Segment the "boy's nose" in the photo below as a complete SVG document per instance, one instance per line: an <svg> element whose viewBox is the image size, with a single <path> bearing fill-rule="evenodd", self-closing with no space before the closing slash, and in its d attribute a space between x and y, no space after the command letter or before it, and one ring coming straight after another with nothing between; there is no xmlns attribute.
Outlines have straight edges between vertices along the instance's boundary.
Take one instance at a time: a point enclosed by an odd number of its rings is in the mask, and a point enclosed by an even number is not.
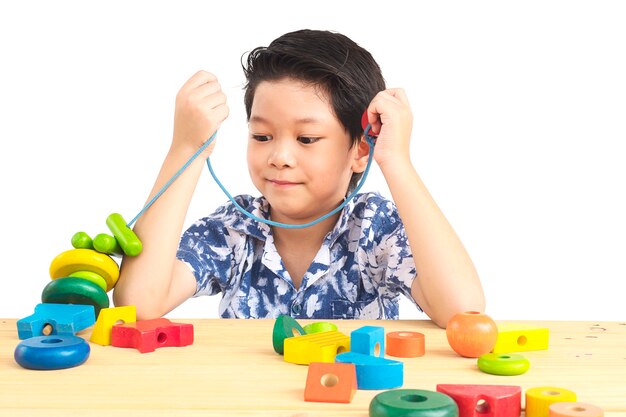
<svg viewBox="0 0 626 417"><path fill-rule="evenodd" d="M295 166L296 160L293 150L288 142L284 140L275 140L271 151L269 155L268 162L269 165L274 166L278 168L293 167Z"/></svg>

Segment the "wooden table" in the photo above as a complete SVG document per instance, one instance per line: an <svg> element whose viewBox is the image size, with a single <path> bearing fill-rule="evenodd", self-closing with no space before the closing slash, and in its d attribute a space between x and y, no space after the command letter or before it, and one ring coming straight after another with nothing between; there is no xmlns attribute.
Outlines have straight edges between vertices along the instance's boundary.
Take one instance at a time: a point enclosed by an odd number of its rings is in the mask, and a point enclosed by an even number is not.
<svg viewBox="0 0 626 417"><path fill-rule="evenodd" d="M85 365L57 371L34 371L21 368L12 357L18 342L15 319L0 319L0 416L90 416L253 416L367 416L370 401L379 391L358 390L351 404L312 403L303 401L303 391L308 367L287 363L273 351L271 339L274 320L172 320L195 325L195 342L192 346L177 348L161 348L143 355L136 350L91 344L91 354ZM418 331L426 335L426 356L404 360L404 388L435 390L437 383L519 385L524 390L539 386L556 386L577 392L578 400L602 407L608 416L626 416L626 322L526 322L522 324L548 327L550 331L550 350L523 353L531 361L531 369L523 375L511 377L489 375L478 371L475 359L462 358L452 351L447 342L445 332L428 321L333 321L346 334L364 325L384 326L386 332L403 330ZM78 334L88 340L91 328ZM311 321L301 320L303 326Z"/></svg>

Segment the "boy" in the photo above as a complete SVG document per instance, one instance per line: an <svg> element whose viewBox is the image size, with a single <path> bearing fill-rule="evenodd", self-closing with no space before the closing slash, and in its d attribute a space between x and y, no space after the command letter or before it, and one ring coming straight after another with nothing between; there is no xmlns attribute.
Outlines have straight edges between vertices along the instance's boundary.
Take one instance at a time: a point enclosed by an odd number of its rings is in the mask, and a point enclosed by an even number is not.
<svg viewBox="0 0 626 417"><path fill-rule="evenodd" d="M396 204L373 192L356 195L339 213L305 229L280 228L251 220L237 211L232 203L224 204L211 215L196 222L179 238L192 194L204 164L214 148L213 142L138 221L135 230L144 243L144 252L136 258L125 258L114 296L115 305L135 304L139 320L162 316L191 296L224 293L219 307L221 317L272 318L284 313L299 318L331 319L348 318L373 319L398 319L398 299L401 293L413 300L435 323L444 328L449 318L457 312L484 309L484 298L480 281L465 249L424 186L411 163L409 153L412 117L405 93L400 89L386 89L379 67L369 53L342 34L305 30L285 34L266 47L257 48L249 54L244 70L247 79L245 103L249 125L248 170L262 197L237 196L238 203L256 216L287 224L303 224L318 218L336 208L355 185L366 166L370 147L363 138L361 119L364 109L377 139L373 156L383 174ZM177 94L173 141L151 195L155 194L180 166L213 134L228 115L226 99L215 76L202 70L189 79Z"/></svg>

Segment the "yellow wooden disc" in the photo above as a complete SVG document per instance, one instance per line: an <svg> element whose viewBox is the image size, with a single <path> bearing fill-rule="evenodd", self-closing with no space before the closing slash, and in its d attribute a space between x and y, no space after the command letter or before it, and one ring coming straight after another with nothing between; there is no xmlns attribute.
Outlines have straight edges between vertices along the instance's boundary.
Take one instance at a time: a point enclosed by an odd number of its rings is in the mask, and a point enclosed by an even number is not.
<svg viewBox="0 0 626 417"><path fill-rule="evenodd" d="M73 249L64 252L55 257L50 266L50 275L52 279L67 277L76 272L81 271L88 271L93 272L101 276L106 281L107 287L106 292L110 291L115 285L119 277L119 268L116 262L109 256L90 249Z"/></svg>

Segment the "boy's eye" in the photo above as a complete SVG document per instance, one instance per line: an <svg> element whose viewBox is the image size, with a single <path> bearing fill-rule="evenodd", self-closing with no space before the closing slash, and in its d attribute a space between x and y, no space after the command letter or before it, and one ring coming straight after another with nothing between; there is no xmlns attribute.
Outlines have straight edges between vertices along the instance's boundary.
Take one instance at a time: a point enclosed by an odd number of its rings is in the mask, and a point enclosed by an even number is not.
<svg viewBox="0 0 626 417"><path fill-rule="evenodd" d="M298 136L298 141L304 144L311 144L316 142L321 138L317 137L312 137L300 136L299 138Z"/></svg>
<svg viewBox="0 0 626 417"><path fill-rule="evenodd" d="M252 139L253 139L260 142L266 142L270 140L272 138L268 135L252 135Z"/></svg>

